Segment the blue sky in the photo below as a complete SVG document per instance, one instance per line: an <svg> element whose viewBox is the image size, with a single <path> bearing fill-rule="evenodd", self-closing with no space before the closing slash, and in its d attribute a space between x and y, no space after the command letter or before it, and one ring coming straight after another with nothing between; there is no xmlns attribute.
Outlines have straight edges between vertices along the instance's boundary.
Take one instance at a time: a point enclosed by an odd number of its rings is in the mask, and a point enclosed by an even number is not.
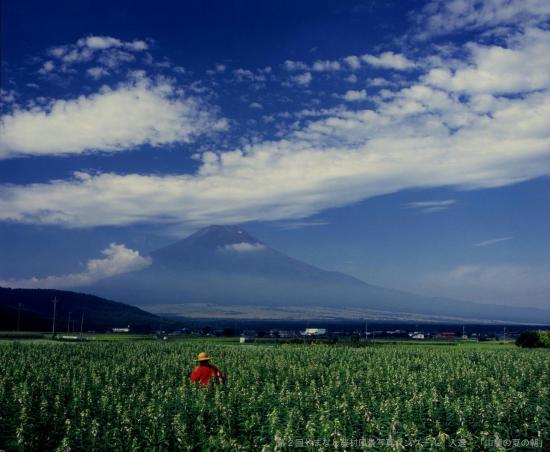
<svg viewBox="0 0 550 452"><path fill-rule="evenodd" d="M0 125L0 279L6 285L45 286L79 279L83 288L89 281L146 265L144 254L206 225L238 223L275 248L323 268L344 271L372 283L423 293L490 303L550 307L550 6L547 1L491 0L426 1L290 2L215 1L205 2L56 2L55 7L39 2L3 1L2 28L2 117Z"/></svg>

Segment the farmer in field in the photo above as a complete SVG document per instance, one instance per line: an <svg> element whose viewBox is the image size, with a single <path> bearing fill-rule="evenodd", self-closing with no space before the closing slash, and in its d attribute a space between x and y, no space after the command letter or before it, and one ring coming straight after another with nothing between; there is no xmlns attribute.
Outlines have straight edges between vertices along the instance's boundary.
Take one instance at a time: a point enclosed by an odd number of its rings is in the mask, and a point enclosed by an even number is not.
<svg viewBox="0 0 550 452"><path fill-rule="evenodd" d="M218 367L210 363L210 358L206 352L201 352L198 356L197 360L199 363L191 373L190 378L192 382L197 382L204 386L208 385L212 381L216 383L220 383L225 380L225 376Z"/></svg>

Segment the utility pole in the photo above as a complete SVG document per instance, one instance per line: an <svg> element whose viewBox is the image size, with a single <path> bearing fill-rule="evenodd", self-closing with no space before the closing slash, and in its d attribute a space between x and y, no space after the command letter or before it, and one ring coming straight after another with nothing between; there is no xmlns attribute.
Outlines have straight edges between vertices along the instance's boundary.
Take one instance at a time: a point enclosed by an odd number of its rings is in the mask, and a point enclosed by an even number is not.
<svg viewBox="0 0 550 452"><path fill-rule="evenodd" d="M56 297L54 297L54 298L52 301L54 306L53 317L52 335L55 336L55 329L56 311L56 305L58 301Z"/></svg>
<svg viewBox="0 0 550 452"><path fill-rule="evenodd" d="M18 303L18 313L17 328L18 333L20 330L20 313L22 304L20 303Z"/></svg>
<svg viewBox="0 0 550 452"><path fill-rule="evenodd" d="M83 329L83 322L84 318L84 314L83 312L81 318L80 335L80 339L82 339Z"/></svg>
<svg viewBox="0 0 550 452"><path fill-rule="evenodd" d="M504 327L504 329L503 340L506 341L506 327Z"/></svg>
<svg viewBox="0 0 550 452"><path fill-rule="evenodd" d="M365 338L367 342L368 340L368 319L365 319Z"/></svg>
<svg viewBox="0 0 550 452"><path fill-rule="evenodd" d="M72 312L70 310L69 312L68 320L67 329L67 334L69 334L70 330L70 326L71 316Z"/></svg>

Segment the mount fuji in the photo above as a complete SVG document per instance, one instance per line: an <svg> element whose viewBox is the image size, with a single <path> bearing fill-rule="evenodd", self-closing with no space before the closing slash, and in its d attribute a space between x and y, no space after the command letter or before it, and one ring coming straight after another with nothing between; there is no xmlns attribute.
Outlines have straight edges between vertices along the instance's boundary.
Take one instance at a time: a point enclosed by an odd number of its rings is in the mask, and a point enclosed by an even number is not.
<svg viewBox="0 0 550 452"><path fill-rule="evenodd" d="M152 312L190 317L284 318L368 318L389 320L476 321L488 321L550 323L550 311L537 309L492 305L423 296L372 285L343 273L323 270L290 257L270 247L237 226L209 226L198 231L186 238L150 253L152 264L145 269L101 280L87 290L93 294L141 307Z"/></svg>

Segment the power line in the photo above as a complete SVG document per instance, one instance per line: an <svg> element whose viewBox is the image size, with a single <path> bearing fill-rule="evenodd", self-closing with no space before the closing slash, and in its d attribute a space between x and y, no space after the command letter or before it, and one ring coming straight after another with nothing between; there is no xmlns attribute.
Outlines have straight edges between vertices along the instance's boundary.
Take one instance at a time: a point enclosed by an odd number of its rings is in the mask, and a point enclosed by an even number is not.
<svg viewBox="0 0 550 452"><path fill-rule="evenodd" d="M82 339L83 327L84 313L82 313L81 321L80 332L80 339Z"/></svg>
<svg viewBox="0 0 550 452"><path fill-rule="evenodd" d="M54 306L53 317L52 334L53 335L55 336L55 330L56 312L56 305L58 301L56 297L54 297L54 299L52 301Z"/></svg>

